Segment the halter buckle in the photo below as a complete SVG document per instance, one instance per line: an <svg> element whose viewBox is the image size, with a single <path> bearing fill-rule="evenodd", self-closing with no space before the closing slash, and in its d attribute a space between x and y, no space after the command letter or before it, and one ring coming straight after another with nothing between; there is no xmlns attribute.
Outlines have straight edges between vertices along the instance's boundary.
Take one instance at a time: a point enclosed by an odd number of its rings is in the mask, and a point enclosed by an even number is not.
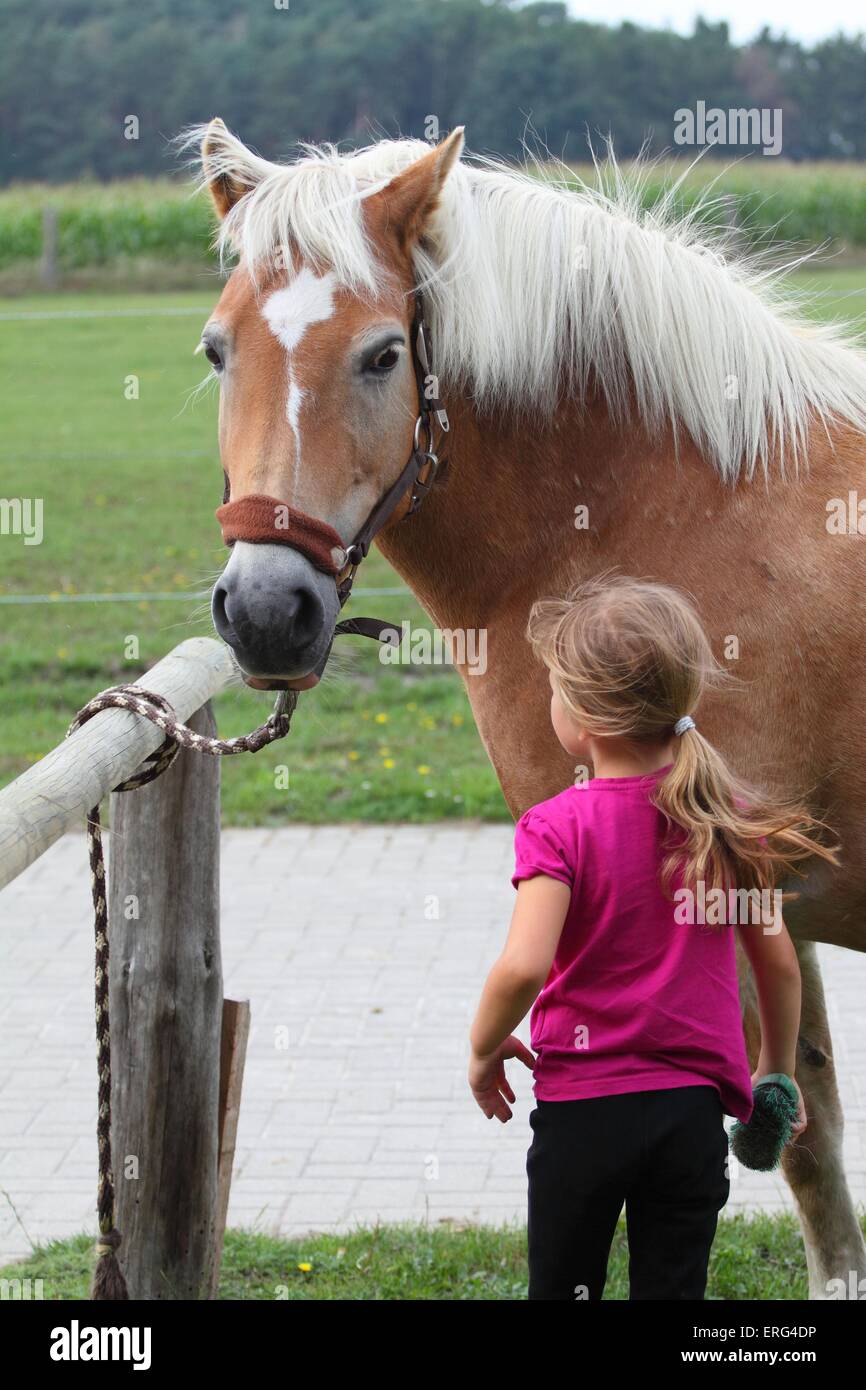
<svg viewBox="0 0 866 1390"><path fill-rule="evenodd" d="M418 451L422 453L428 467L428 471L426 477L422 479L420 475L415 479L409 506L406 515L410 515L418 509L434 482L441 466L444 461L440 461L439 457L433 451Z"/></svg>

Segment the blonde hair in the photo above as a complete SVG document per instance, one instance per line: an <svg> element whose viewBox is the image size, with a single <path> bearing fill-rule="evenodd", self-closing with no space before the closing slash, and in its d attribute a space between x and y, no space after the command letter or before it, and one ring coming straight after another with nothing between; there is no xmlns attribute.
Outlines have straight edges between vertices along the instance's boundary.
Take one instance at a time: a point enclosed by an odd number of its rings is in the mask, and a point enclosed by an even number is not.
<svg viewBox="0 0 866 1390"><path fill-rule="evenodd" d="M677 721L694 713L704 692L732 680L716 660L696 611L685 596L672 587L610 574L579 585L563 599L538 600L531 610L526 636L551 673L553 685L565 710L592 736L625 738L638 744L670 741ZM686 836L664 861L661 880L668 893L678 868L687 886L703 881L707 888L767 889L814 854L837 865L836 849L825 846L819 838L828 828L798 802L787 802L740 779L698 728L690 728L674 739L674 763L653 789L653 799L671 827L680 826Z"/></svg>

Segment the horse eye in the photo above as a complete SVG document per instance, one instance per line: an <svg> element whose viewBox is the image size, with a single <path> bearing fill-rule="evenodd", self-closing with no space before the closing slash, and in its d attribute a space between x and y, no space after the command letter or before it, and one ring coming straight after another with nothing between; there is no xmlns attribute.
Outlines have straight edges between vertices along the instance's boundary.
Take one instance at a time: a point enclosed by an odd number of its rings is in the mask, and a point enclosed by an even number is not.
<svg viewBox="0 0 866 1390"><path fill-rule="evenodd" d="M209 343L205 345L204 354L209 363L213 366L216 371L221 371L223 367L223 363L219 353L213 345Z"/></svg>
<svg viewBox="0 0 866 1390"><path fill-rule="evenodd" d="M388 346L375 354L366 365L366 369L376 374L384 375L392 371L399 361L399 354L396 348L392 346Z"/></svg>

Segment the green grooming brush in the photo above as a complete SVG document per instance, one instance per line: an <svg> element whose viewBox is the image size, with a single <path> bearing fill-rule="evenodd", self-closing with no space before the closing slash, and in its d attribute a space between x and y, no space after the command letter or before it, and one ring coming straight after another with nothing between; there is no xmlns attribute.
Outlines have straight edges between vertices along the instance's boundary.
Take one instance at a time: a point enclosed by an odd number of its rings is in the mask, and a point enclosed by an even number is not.
<svg viewBox="0 0 866 1390"><path fill-rule="evenodd" d="M756 1171L769 1172L778 1166L783 1148L789 1142L798 1111L799 1099L795 1085L787 1074L774 1073L760 1077L753 1090L754 1107L749 1123L735 1122L730 1135L730 1149L744 1166Z"/></svg>

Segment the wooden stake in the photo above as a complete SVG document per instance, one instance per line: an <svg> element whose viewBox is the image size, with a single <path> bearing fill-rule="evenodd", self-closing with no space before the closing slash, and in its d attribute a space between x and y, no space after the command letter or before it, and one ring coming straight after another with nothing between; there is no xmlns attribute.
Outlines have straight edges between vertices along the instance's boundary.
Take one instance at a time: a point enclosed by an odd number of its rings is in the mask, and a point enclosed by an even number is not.
<svg viewBox="0 0 866 1390"><path fill-rule="evenodd" d="M215 1250L212 1268L213 1276L210 1297L215 1300L217 1295L237 1135L242 1085L251 1014L249 1002L223 999L220 1060L219 1117L219 1149L216 1205Z"/></svg>
<svg viewBox="0 0 866 1390"><path fill-rule="evenodd" d="M118 1226L123 1238L119 1256L132 1300L207 1300L212 1286L217 1191L220 1033L223 994L219 934L219 759L183 749L171 769L148 786L112 796L109 875L113 1144ZM216 733L209 704L188 722L205 737Z"/></svg>

